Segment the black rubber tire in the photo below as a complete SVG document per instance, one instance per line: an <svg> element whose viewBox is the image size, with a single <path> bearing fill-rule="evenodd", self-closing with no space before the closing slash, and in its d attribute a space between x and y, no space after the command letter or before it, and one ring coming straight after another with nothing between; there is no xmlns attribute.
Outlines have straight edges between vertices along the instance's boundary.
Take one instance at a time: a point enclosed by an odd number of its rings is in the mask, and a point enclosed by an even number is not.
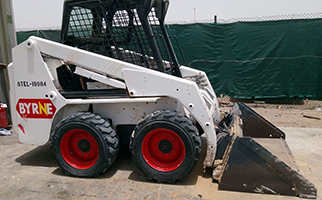
<svg viewBox="0 0 322 200"><path fill-rule="evenodd" d="M157 111L145 117L135 128L131 137L130 146L130 151L132 155L132 159L134 163L142 173L146 175L148 179L154 179L158 182L163 182L174 183L175 181L184 179L185 177L193 171L198 162L200 156L201 148L201 140L198 134L197 128L192 124L191 120L179 112L168 110L162 111ZM180 165L174 169L170 171L162 171L158 170L155 166L148 163L142 154L147 150L143 150L142 147L145 148L145 142L143 145L144 138L147 137L156 130L160 130L161 129L165 130L177 135L183 143L185 151L184 159ZM157 147L156 142L155 145L156 151L162 151L160 147L160 142ZM154 156L155 155L151 154L151 158ZM149 160L150 158L146 158Z"/></svg>
<svg viewBox="0 0 322 200"><path fill-rule="evenodd" d="M82 177L96 177L105 172L114 162L117 156L119 149L119 140L118 136L111 126L110 123L99 115L88 112L78 112L67 117L57 124L52 134L51 150L58 163L59 167L63 169L67 175ZM70 145L62 145L66 143L67 139L63 139L66 134L70 136L69 132L74 134L70 138L81 136L82 131L87 136L77 144L79 149L74 150L83 153L89 152L96 147L98 147L98 151L96 151L95 159L91 160L93 166L81 167L73 164L69 158L64 159L63 155L67 156L66 152ZM80 146L81 142L86 143L85 145L86 149ZM92 145L89 143L90 139L87 138L91 138ZM70 155L74 154L70 151ZM79 163L83 163L82 159ZM73 142L76 147L76 142ZM90 150L87 149L89 146ZM95 146L93 144L94 141Z"/></svg>

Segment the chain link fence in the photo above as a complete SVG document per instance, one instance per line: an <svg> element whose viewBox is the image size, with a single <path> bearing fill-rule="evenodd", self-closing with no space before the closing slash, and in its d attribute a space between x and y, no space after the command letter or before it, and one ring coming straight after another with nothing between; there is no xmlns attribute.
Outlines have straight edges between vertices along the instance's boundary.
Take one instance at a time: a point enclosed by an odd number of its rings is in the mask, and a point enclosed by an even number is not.
<svg viewBox="0 0 322 200"><path fill-rule="evenodd" d="M225 23L244 22L250 22L269 21L284 20L303 19L311 19L322 18L322 12L318 13L307 13L297 14L277 15L270 16L252 17L246 17L236 18L226 19L222 19L215 15L213 19L198 20L186 21L169 21L165 23L167 24L185 24L204 23L218 23L222 24Z"/></svg>
<svg viewBox="0 0 322 200"><path fill-rule="evenodd" d="M243 102L250 106L254 107L259 106L271 108L300 109L314 109L319 111L322 110L322 101L318 100L300 99L299 98L287 99L272 98L268 99L238 99L227 96L220 95L218 98L219 102L222 106L232 106L236 102ZM165 23L167 24L180 24L185 25L183 24L206 23L215 23L222 24L226 23L243 22L251 22L270 21L283 20L306 19L315 19L322 18L322 12L318 13L307 13L299 14L277 15L273 16L251 17L247 17L226 19L222 19L214 15L214 19L201 20L187 21L171 21Z"/></svg>

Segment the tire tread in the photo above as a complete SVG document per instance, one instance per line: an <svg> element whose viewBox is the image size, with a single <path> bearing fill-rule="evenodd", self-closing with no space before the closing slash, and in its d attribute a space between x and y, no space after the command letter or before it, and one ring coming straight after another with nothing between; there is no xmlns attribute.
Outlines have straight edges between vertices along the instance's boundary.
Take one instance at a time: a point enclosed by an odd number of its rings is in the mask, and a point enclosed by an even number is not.
<svg viewBox="0 0 322 200"><path fill-rule="evenodd" d="M64 170L67 175L78 176L83 177L96 177L105 172L114 162L117 156L119 149L119 140L118 136L113 129L108 121L101 117L100 115L88 112L77 112L67 117L57 124L52 134L52 139L51 148L54 155L60 168ZM76 122L84 123L95 127L101 134L101 136L106 145L102 145L105 149L106 153L105 162L104 166L99 168L99 171L94 172L89 175L82 175L78 173L76 175L72 172L68 172L62 165L57 157L57 150L59 147L59 138L62 137L58 134L59 128L67 124L74 123ZM74 169L77 170L79 169Z"/></svg>
<svg viewBox="0 0 322 200"><path fill-rule="evenodd" d="M173 183L180 180L184 179L185 177L176 178L176 177L169 179L158 178L157 176L149 176L148 174L144 173L144 170L140 169L138 161L135 157L134 154L135 154L133 146L133 142L136 136L136 132L137 132L144 126L148 123L152 121L165 120L169 121L174 122L187 132L191 137L193 145L194 143L195 148L195 152L192 166L194 167L189 168L189 171L187 171L186 175L190 174L193 171L199 160L200 155L201 151L201 140L199 136L197 128L195 127L191 121L191 120L181 113L177 112L178 111L166 110L161 110L163 111L158 110L149 115L146 116L136 127L131 135L129 148L132 155L132 160L135 165L138 166L139 171L147 176L148 179L153 179L157 181L158 182L164 182Z"/></svg>

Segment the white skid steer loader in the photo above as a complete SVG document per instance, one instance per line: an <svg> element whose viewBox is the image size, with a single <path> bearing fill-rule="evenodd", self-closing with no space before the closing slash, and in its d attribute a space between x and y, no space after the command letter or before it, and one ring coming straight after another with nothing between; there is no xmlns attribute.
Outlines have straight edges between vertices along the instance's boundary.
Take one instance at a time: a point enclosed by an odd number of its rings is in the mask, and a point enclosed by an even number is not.
<svg viewBox="0 0 322 200"><path fill-rule="evenodd" d="M13 61L8 68L10 80L10 93L13 128L22 143L42 145L50 141L53 154L59 165L67 174L80 177L94 177L106 171L115 161L121 143L128 144L134 163L146 176L159 182L167 182L172 183L183 178L193 171L199 159L201 148L200 134L206 135L206 156L203 164L204 168L214 168L213 178L219 181L219 189L273 194L290 195L316 199L316 187L302 176L285 141L285 134L242 103L235 104L231 112L221 121L217 98L205 72L179 65L176 55L164 25L164 20L169 3L169 0L65 0L61 39L61 44L35 37L31 37L13 49Z"/></svg>

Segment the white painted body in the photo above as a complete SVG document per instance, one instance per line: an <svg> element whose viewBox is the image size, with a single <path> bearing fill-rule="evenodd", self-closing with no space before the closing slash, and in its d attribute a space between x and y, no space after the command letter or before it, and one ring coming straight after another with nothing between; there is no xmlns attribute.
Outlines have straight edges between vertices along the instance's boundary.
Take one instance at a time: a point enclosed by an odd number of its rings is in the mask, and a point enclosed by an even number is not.
<svg viewBox="0 0 322 200"><path fill-rule="evenodd" d="M179 111L194 121L198 122L205 133L207 138L207 154L203 167L213 167L216 149L216 140L215 125L219 122L220 116L216 95L206 75L203 71L181 66L180 70L183 78L177 77L114 59L36 37L31 37L27 40L13 49L13 62L8 67L10 82L10 96L11 112L14 131L18 134L20 142L24 143L41 145L48 142L53 128L63 119L73 113L80 111L87 111L92 103L94 112L99 114L103 117L112 120L114 127L118 125L135 125L147 115L157 110L167 109ZM63 64L72 64L77 66L75 73L98 82L112 88L127 89L128 97L108 97L80 99L67 99L61 95L56 69Z"/></svg>

